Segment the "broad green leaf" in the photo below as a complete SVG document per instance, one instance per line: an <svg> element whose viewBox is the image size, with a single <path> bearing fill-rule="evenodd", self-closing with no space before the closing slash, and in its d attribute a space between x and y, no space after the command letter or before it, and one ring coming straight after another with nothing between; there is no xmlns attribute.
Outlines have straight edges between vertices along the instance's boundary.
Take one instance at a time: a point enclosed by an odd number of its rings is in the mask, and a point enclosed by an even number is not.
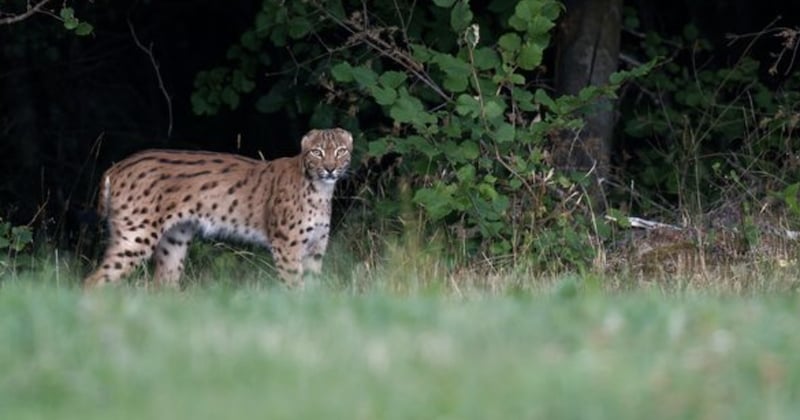
<svg viewBox="0 0 800 420"><path fill-rule="evenodd" d="M601 90L598 86L590 85L581 89L578 93L577 98L582 102L587 102L596 98L601 95Z"/></svg>
<svg viewBox="0 0 800 420"><path fill-rule="evenodd" d="M561 2L551 0L547 0L543 6L541 10L541 15L550 20L554 21L558 19L564 7Z"/></svg>
<svg viewBox="0 0 800 420"><path fill-rule="evenodd" d="M526 81L525 77L523 75L514 73L510 75L509 80L514 84L519 85L523 85L527 82Z"/></svg>
<svg viewBox="0 0 800 420"><path fill-rule="evenodd" d="M800 203L798 200L798 194L800 191L800 183L794 183L785 188L782 195L785 202L789 208L792 214L796 216L800 215Z"/></svg>
<svg viewBox="0 0 800 420"><path fill-rule="evenodd" d="M461 157L466 160L469 161L477 159L480 153L477 141L468 140L461 143L459 147Z"/></svg>
<svg viewBox="0 0 800 420"><path fill-rule="evenodd" d="M435 52L423 45L419 44L410 44L411 49L413 57L422 62L423 63L428 62L433 56Z"/></svg>
<svg viewBox="0 0 800 420"><path fill-rule="evenodd" d="M421 188L414 194L413 201L424 208L433 221L439 220L450 214L454 209L452 202L452 190L438 186L435 188Z"/></svg>
<svg viewBox="0 0 800 420"><path fill-rule="evenodd" d="M305 36L310 32L312 28L312 24L309 20L304 17L298 17L290 20L287 25L288 27L288 34L291 38L295 39L299 39Z"/></svg>
<svg viewBox="0 0 800 420"><path fill-rule="evenodd" d="M439 7L445 8L449 8L452 7L456 0L433 0L434 4Z"/></svg>
<svg viewBox="0 0 800 420"><path fill-rule="evenodd" d="M407 76L405 73L396 71L387 71L379 76L379 81L383 86L397 89L407 78Z"/></svg>
<svg viewBox="0 0 800 420"><path fill-rule="evenodd" d="M450 91L455 93L462 92L468 87L469 79L471 72L469 64L461 59L448 54L438 53L434 56L433 60L446 75L445 79L443 83L444 87Z"/></svg>
<svg viewBox="0 0 800 420"><path fill-rule="evenodd" d="M192 106L192 110L195 115L212 115L216 113L217 109L216 107L208 103L204 94L205 89L195 92L191 96L190 101Z"/></svg>
<svg viewBox="0 0 800 420"><path fill-rule="evenodd" d="M222 90L222 94L221 98L224 103L230 106L231 109L235 109L239 106L240 97L238 93L233 89L228 86Z"/></svg>
<svg viewBox="0 0 800 420"><path fill-rule="evenodd" d="M377 83L377 74L370 68L366 66L359 66L352 68L351 72L353 79L357 82L360 87L369 89Z"/></svg>
<svg viewBox="0 0 800 420"><path fill-rule="evenodd" d="M496 213L500 216L504 214L510 206L510 201L508 196L498 194L491 202L492 206Z"/></svg>
<svg viewBox="0 0 800 420"><path fill-rule="evenodd" d="M388 139L384 137L368 142L368 155L374 157L380 157L384 155L389 151L390 145Z"/></svg>
<svg viewBox="0 0 800 420"><path fill-rule="evenodd" d="M347 62L341 62L331 67L331 75L335 80L339 82L348 83L353 81L353 74L352 76L353 67Z"/></svg>
<svg viewBox="0 0 800 420"><path fill-rule="evenodd" d="M384 106L392 105L397 98L397 94L394 88L388 87L382 87L377 85L373 85L370 89L370 92L378 104Z"/></svg>
<svg viewBox="0 0 800 420"><path fill-rule="evenodd" d="M486 183L481 183L477 186L480 194L483 199L493 200L498 197L498 193L496 189L493 185ZM484 205L484 211L488 211L491 206L488 205Z"/></svg>
<svg viewBox="0 0 800 420"><path fill-rule="evenodd" d="M515 15L513 15L509 18L508 22L511 27L518 31L523 32L525 31L527 27L527 23L525 20L521 19Z"/></svg>
<svg viewBox="0 0 800 420"><path fill-rule="evenodd" d="M70 7L64 7L59 11L59 16L65 21L71 21L75 20L74 9Z"/></svg>
<svg viewBox="0 0 800 420"><path fill-rule="evenodd" d="M487 99L484 104L484 113L485 117L489 120L493 120L497 118L502 116L505 106L504 104L497 99Z"/></svg>
<svg viewBox="0 0 800 420"><path fill-rule="evenodd" d="M233 72L231 84L238 91L247 93L251 91L255 88L255 83L247 77L243 71L238 69Z"/></svg>
<svg viewBox="0 0 800 420"><path fill-rule="evenodd" d="M79 36L84 36L88 35L92 33L94 29L92 25L86 22L80 22L76 28L75 29L75 33Z"/></svg>
<svg viewBox="0 0 800 420"><path fill-rule="evenodd" d="M534 16L534 13L531 8L531 0L520 0L516 5L514 14L510 17L508 22L510 26L518 31L524 31L527 29L528 23L532 16Z"/></svg>
<svg viewBox="0 0 800 420"><path fill-rule="evenodd" d="M413 135L407 137L402 143L406 146L407 150L411 150L423 153L428 159L432 159L440 154L441 152L438 147L423 137L418 135Z"/></svg>
<svg viewBox="0 0 800 420"><path fill-rule="evenodd" d="M539 45L528 42L527 41L522 47L520 51L518 63L520 68L527 70L532 70L541 64L543 53L543 48Z"/></svg>
<svg viewBox="0 0 800 420"><path fill-rule="evenodd" d="M630 30L638 30L640 26L640 22L639 17L634 13L636 13L635 9L628 7L624 9L630 9L631 13L624 16L623 23L624 28Z"/></svg>
<svg viewBox="0 0 800 420"><path fill-rule="evenodd" d="M278 47L284 47L287 43L287 31L285 25L279 25L274 28L270 35L270 39L274 45Z"/></svg>
<svg viewBox="0 0 800 420"><path fill-rule="evenodd" d="M261 43L259 39L256 35L254 31L247 31L241 35L240 41L243 47L251 51L257 51L261 48Z"/></svg>
<svg viewBox="0 0 800 420"><path fill-rule="evenodd" d="M547 33L555 26L555 22L543 16L539 15L533 17L530 22L528 26L528 33L532 35L537 34L543 34Z"/></svg>
<svg viewBox="0 0 800 420"><path fill-rule="evenodd" d="M520 36L515 33L507 33L500 37L498 41L498 45L503 49L510 52L517 52L521 47L522 42Z"/></svg>
<svg viewBox="0 0 800 420"><path fill-rule="evenodd" d="M463 183L470 183L474 181L476 173L475 167L471 164L467 164L462 166L457 170L456 175L459 180Z"/></svg>
<svg viewBox="0 0 800 420"><path fill-rule="evenodd" d="M551 110L557 110L557 107L553 99L548 95L546 91L540 88L541 89L537 89L534 95L534 100L539 104L543 105Z"/></svg>
<svg viewBox="0 0 800 420"><path fill-rule="evenodd" d="M469 78L465 76L460 76L448 75L443 82L443 87L449 91L455 93L462 92L466 90L469 84Z"/></svg>
<svg viewBox="0 0 800 420"><path fill-rule="evenodd" d="M505 143L514 141L515 137L515 128L512 124L505 122L501 122L498 126L495 132L495 140L499 143Z"/></svg>
<svg viewBox="0 0 800 420"><path fill-rule="evenodd" d="M469 115L476 116L480 115L480 105L479 101L475 98L467 94L462 94L458 96L456 103L456 112L463 116Z"/></svg>
<svg viewBox="0 0 800 420"><path fill-rule="evenodd" d="M405 88L401 88L398 92L398 99L393 105L390 110L390 115L396 122L403 123L421 122L425 120L424 116L425 112L422 102L417 98L409 95Z"/></svg>
<svg viewBox="0 0 800 420"><path fill-rule="evenodd" d="M79 25L79 20L75 18L64 19L64 25L65 29L70 30L75 30Z"/></svg>
<svg viewBox="0 0 800 420"><path fill-rule="evenodd" d="M23 247L31 242L33 238L31 229L26 226L16 226L11 229L12 238L13 237L19 248L17 250L19 251Z"/></svg>
<svg viewBox="0 0 800 420"><path fill-rule="evenodd" d="M269 30L272 24L272 20L270 19L270 15L264 12L260 12L256 14L255 25L255 29L259 34L264 33Z"/></svg>
<svg viewBox="0 0 800 420"><path fill-rule="evenodd" d="M515 87L512 92L513 92L512 96L516 102L516 106L521 110L530 112L539 110L538 105L534 101L534 94L525 89Z"/></svg>
<svg viewBox="0 0 800 420"><path fill-rule="evenodd" d="M451 10L451 27L457 34L461 34L469 25L472 21L473 17L472 11L470 9L468 0L459 0Z"/></svg>
<svg viewBox="0 0 800 420"><path fill-rule="evenodd" d="M487 70L492 69L500 65L500 60L498 55L496 51L490 48L486 47L482 47L474 50L474 63L475 67L479 70Z"/></svg>

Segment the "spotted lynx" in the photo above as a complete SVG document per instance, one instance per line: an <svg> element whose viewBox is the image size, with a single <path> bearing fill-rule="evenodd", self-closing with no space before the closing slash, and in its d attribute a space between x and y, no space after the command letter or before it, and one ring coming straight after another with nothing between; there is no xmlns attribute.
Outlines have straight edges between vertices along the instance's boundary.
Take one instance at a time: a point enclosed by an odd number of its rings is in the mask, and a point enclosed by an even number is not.
<svg viewBox="0 0 800 420"><path fill-rule="evenodd" d="M279 273L284 283L291 287L301 286L305 272L318 274L328 242L332 197L336 181L345 173L350 162L353 138L349 132L338 128L326 130L311 130L302 138L300 155L269 161L259 161L235 155L209 152L165 150L148 150L133 155L113 165L102 177L98 211L108 219L110 238L104 257L98 268L85 279L85 286L90 288L101 284L117 282L141 263L153 257L155 261L154 276L157 284L177 287L183 268L188 246L195 235L225 237L264 245L271 250Z"/></svg>

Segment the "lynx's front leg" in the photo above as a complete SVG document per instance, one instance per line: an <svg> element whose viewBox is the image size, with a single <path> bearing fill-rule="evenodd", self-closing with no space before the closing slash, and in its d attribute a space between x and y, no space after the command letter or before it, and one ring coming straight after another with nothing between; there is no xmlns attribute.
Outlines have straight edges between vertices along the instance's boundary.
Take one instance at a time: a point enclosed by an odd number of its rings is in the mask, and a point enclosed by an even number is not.
<svg viewBox="0 0 800 420"><path fill-rule="evenodd" d="M287 287L294 289L303 287L302 245L298 240L281 239L273 240L272 247L272 252L278 273L281 279Z"/></svg>
<svg viewBox="0 0 800 420"><path fill-rule="evenodd" d="M311 274L318 277L321 274L323 258L325 254L328 242L328 234L326 231L318 240L311 243L302 258L302 263L305 273Z"/></svg>

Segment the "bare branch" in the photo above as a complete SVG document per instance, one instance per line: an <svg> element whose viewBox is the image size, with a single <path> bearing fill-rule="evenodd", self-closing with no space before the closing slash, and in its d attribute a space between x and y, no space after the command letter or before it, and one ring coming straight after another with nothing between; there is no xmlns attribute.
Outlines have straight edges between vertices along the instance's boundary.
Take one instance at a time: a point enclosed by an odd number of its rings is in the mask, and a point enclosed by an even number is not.
<svg viewBox="0 0 800 420"><path fill-rule="evenodd" d="M147 48L142 44L135 33L134 27L130 20L127 21L133 39L137 47L145 53L149 58L155 72L158 81L159 87L166 101L168 113L168 122L167 137L171 137L173 126L173 114L171 98L166 89L160 71L158 64L155 59L153 53L153 46L152 42Z"/></svg>
<svg viewBox="0 0 800 420"><path fill-rule="evenodd" d="M336 24L343 29L350 33L348 43L362 43L382 55L393 61L404 68L412 74L419 80L429 87L440 97L446 102L450 103L454 100L442 90L430 77L424 70L424 66L416 60L406 51L381 38L382 29L372 29L365 24L369 20L359 12L357 17L342 20L328 11L326 8L314 2L311 4L324 14ZM359 18L363 20L358 21Z"/></svg>
<svg viewBox="0 0 800 420"><path fill-rule="evenodd" d="M39 12L43 10L41 9L51 0L41 0L36 4L32 6L30 2L28 2L27 9L24 13L13 15L0 19L0 25L7 25L16 23L26 19Z"/></svg>

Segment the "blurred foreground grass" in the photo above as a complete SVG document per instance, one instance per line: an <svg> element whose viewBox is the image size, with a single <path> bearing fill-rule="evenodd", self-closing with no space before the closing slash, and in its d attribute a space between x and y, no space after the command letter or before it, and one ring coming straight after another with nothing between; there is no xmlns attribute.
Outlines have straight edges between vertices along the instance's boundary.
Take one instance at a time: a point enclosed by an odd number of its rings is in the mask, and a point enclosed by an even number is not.
<svg viewBox="0 0 800 420"><path fill-rule="evenodd" d="M659 418L788 419L800 414L800 300L799 296L721 297L690 295L667 297L650 293L542 293L538 295L452 297L430 294L353 293L325 290L289 294L275 288L197 287L181 293L155 293L127 287L86 294L74 287L58 287L17 280L0 284L0 419L216 419L220 418L429 419L655 419Z"/></svg>

